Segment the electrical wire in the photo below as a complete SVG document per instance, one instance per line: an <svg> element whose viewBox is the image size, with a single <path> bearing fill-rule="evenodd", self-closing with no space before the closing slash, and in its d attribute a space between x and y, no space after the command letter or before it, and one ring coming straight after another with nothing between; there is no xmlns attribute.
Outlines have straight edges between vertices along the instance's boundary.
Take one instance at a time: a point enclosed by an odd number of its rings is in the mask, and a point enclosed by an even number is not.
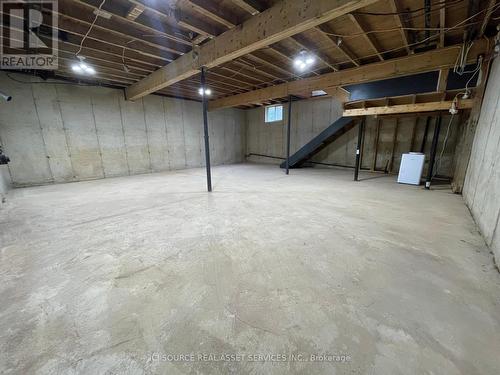
<svg viewBox="0 0 500 375"><path fill-rule="evenodd" d="M129 72L130 67L126 64L125 59L125 50L127 47L127 45L137 40L135 39L131 39L124 44L122 48L122 54L121 59L122 57L122 63L123 67L126 72Z"/></svg>
<svg viewBox="0 0 500 375"><path fill-rule="evenodd" d="M475 24L482 23L479 21L468 23L467 22L480 14L490 10L490 8L493 12L500 8L500 4L496 4L492 6L484 9L465 19L451 27L447 28L419 28L407 27L386 29L374 30L369 31L355 34L349 34L349 35L324 32L325 34L346 39L366 35L371 33L392 32L402 30L427 31L440 31L447 32L454 29L461 27L467 27ZM422 43L422 40L417 43Z"/></svg>
<svg viewBox="0 0 500 375"><path fill-rule="evenodd" d="M455 73L459 75L462 75L469 72L465 71L468 54L474 43L474 41L469 41L471 42L464 42L461 48L460 52L457 56L457 59L454 66L453 71Z"/></svg>
<svg viewBox="0 0 500 375"><path fill-rule="evenodd" d="M361 15L384 16L390 16L403 15L415 13L422 11L425 11L426 7L422 7L412 10L406 10L399 12L384 12L380 13L374 12L353 12L353 14L357 15ZM456 0L454 1L443 1L435 4L433 5L438 6L442 5L443 6L436 9L435 7L434 10L440 10L443 8L454 6L464 1L462 0Z"/></svg>
<svg viewBox="0 0 500 375"><path fill-rule="evenodd" d="M339 34L322 31L325 34L346 39L354 38L371 34L382 33L394 32L402 30L417 31L434 31L447 32L453 29L460 28L456 25L448 28L429 28L407 27L397 27L388 29L384 29L372 30L358 33L354 34ZM459 26L462 28L474 25L481 23L480 21L476 21ZM422 43L421 41L417 43Z"/></svg>
<svg viewBox="0 0 500 375"><path fill-rule="evenodd" d="M79 55L83 48L83 44L86 39L90 33L97 20L99 16L99 12L104 4L106 0L102 0L96 12L95 17L90 26L88 30L81 40L80 45L78 50L75 54L75 56L79 56Z"/></svg>
<svg viewBox="0 0 500 375"><path fill-rule="evenodd" d="M473 79L480 70L481 69L481 65L482 59L479 59L477 64L477 68L473 71L473 73L467 82L465 86L465 93L468 94L469 90L468 86Z"/></svg>
<svg viewBox="0 0 500 375"><path fill-rule="evenodd" d="M403 46L356 58L356 60L364 59L377 56L381 53L384 54L405 49L412 46L419 45L429 40L436 39L441 34L436 34L420 41ZM360 33L352 35L346 35L330 33L325 33L330 35L345 38L352 38L371 33L395 31L398 31L402 29L413 30L437 30L441 31L441 28L392 28L394 29L380 30L373 30L366 33ZM455 29L470 26L470 25L479 23L480 22L475 22L463 25L465 22L490 9L493 9L492 12L496 11L500 7L500 3L489 8L484 9L451 27L444 29L444 32L448 32ZM296 74L289 75L291 76L281 78L277 78L273 80L253 85L255 87L261 87L278 82L282 82L287 79L298 78ZM79 50L75 55L78 55L82 50L84 41L88 36L97 20L98 15L97 13L87 32L81 40ZM336 62L335 65L350 63L352 60L346 60L341 62ZM414 13L425 8L421 8L419 9L401 13L405 14ZM397 15L390 13L374 13L371 15ZM103 0L97 9L100 10L104 4L106 0ZM448 6L454 6L464 0L459 0ZM265 66L253 65L254 70ZM310 71L313 73L319 71L320 68ZM321 49L309 49L312 51L318 51ZM122 62L124 59L124 51L123 49L122 58ZM464 59L459 61L466 61L466 54ZM238 73L234 73L231 77L234 77ZM362 12L357 12L356 14L362 14ZM464 74L469 72L463 71ZM367 15L370 12L366 12ZM447 2L442 2L442 4Z"/></svg>
<svg viewBox="0 0 500 375"><path fill-rule="evenodd" d="M414 11L409 10L408 13L390 13L386 14L384 13L380 13L366 14L369 16L389 16L393 17L398 16L403 17L403 22L407 22L424 17L427 13L424 12L420 14L410 15ZM451 3L448 5L437 8L433 8L428 12L431 16L442 11L443 9L447 9L456 8L460 6L461 0L455 3ZM419 9L425 9L424 7ZM354 11L353 14L357 14ZM364 15L361 13L360 11L361 15Z"/></svg>

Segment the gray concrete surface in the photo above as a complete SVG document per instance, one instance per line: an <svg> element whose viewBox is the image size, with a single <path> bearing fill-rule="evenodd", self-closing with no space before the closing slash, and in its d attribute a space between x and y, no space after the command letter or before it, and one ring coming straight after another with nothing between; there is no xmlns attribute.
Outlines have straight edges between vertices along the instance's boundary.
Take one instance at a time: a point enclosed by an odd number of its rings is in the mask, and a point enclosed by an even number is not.
<svg viewBox="0 0 500 375"><path fill-rule="evenodd" d="M402 153L420 150L426 122L426 116L414 117L390 118L382 119L371 116L367 118L363 152L363 168L372 169L375 152L375 145L377 123L380 119L380 129L377 150L377 159L375 165L377 169L383 169L390 164L394 137L397 121L396 145L394 152L392 172L398 172ZM296 101L292 104L291 144L291 154L297 150L313 138L342 115L342 109L340 103L335 99L331 98ZM284 121L265 124L264 119L264 108L258 108L246 111L247 121L247 154L255 153L279 157L286 157L286 129L288 109L286 104L284 111L285 116ZM358 128L355 126L311 159L316 162L354 166L355 162ZM438 146L438 152L441 157L438 167L438 175L451 176L454 152L459 130L460 117L456 116L450 125L450 116L443 116L442 125ZM435 121L432 119L424 151L427 155L424 173L427 169ZM278 164L281 160L252 156L248 160ZM415 134L413 141L413 150L411 146L413 134Z"/></svg>
<svg viewBox="0 0 500 375"><path fill-rule="evenodd" d="M488 244L495 254L496 262L500 266L500 59L496 58L492 64L475 136L464 187L463 196Z"/></svg>
<svg viewBox="0 0 500 375"><path fill-rule="evenodd" d="M16 189L0 214L0 373L5 374L406 374L430 374L497 375L500 370L500 274L461 197L444 187L432 191L396 184L393 177L362 173L363 182L352 183L352 171L321 169L292 170L287 177L277 167L246 164L216 167L213 171L214 193L206 194L204 169L197 169ZM324 353L350 356L345 363L326 361L299 361ZM201 354L247 355L241 361L199 360ZM253 356L274 354L275 362Z"/></svg>
<svg viewBox="0 0 500 375"><path fill-rule="evenodd" d="M13 184L17 186L75 181L204 166L202 110L201 103L151 95L134 102L125 101L121 90L99 87L89 87L63 83L56 84L44 83L23 84L12 80L4 73L0 73L0 87L13 97L12 102L0 102L0 140L6 153L11 159L10 169ZM243 161L245 138L245 116L243 110L229 109L209 114L212 160L213 165ZM18 80L39 82L39 79L17 74L8 73Z"/></svg>
<svg viewBox="0 0 500 375"><path fill-rule="evenodd" d="M10 190L11 186L10 174L8 168L8 166L4 164L5 165L0 165L0 205L3 203L6 198L7 192Z"/></svg>

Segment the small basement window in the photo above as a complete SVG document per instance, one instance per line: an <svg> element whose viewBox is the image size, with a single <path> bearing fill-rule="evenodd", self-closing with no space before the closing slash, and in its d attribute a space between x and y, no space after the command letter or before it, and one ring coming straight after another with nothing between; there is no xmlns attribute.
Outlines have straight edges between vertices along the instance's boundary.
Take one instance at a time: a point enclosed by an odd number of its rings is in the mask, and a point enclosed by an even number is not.
<svg viewBox="0 0 500 375"><path fill-rule="evenodd" d="M265 108L265 122L268 123L282 121L283 119L283 105L272 105L274 106L269 106Z"/></svg>

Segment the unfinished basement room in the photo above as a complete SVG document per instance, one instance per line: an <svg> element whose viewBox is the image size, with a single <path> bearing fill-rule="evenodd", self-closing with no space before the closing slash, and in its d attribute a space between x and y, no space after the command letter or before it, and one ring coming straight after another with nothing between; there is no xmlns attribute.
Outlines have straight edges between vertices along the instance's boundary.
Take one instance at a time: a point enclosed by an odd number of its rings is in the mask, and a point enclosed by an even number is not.
<svg viewBox="0 0 500 375"><path fill-rule="evenodd" d="M496 0L1 0L0 57L0 375L226 375L500 375L500 4Z"/></svg>

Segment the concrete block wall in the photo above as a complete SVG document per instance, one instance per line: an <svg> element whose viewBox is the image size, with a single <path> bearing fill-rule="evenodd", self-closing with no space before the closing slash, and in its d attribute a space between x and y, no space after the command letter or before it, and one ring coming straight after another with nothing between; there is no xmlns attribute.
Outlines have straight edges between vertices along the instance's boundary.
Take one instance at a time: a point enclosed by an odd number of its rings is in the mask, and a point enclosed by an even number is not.
<svg viewBox="0 0 500 375"><path fill-rule="evenodd" d="M382 170L391 166L392 159L392 172L396 173L399 169L401 154L410 151L419 151L425 130L426 117L413 117L380 118L379 133L377 145L377 159L374 165L376 130L379 118L368 117L366 121L362 163L363 168L370 169L375 165L375 169ZM342 115L342 104L333 98L325 98L299 101L292 104L291 141L291 155ZM284 113L286 118L281 122L265 124L264 119L264 108L258 108L247 111L247 155L254 154L260 154L283 158L286 154L286 140L287 106L285 103ZM358 128L355 126L313 157L313 162L354 167L357 142ZM453 156L459 131L460 116L455 116L452 121L447 135L447 131L451 116L443 116L437 152L441 154L446 139L446 146L439 163L438 175L450 177L452 172ZM424 150L428 162L435 121L432 117ZM249 156L249 160L278 164L283 160L264 157ZM393 159L391 158L396 127L397 126L396 140Z"/></svg>
<svg viewBox="0 0 500 375"><path fill-rule="evenodd" d="M463 196L487 244L493 251L497 265L500 265L500 59L498 56L493 62L488 80L474 139L471 155L467 170L463 192Z"/></svg>
<svg viewBox="0 0 500 375"><path fill-rule="evenodd" d="M76 181L204 166L204 153L202 111L201 103L197 102L151 95L135 102L124 101L122 90L101 87L81 86L64 83L38 83L26 84L15 82L4 73L0 73L0 88L13 96L12 102L0 102L0 143L11 160L9 168L13 186L19 186ZM211 158L213 165L243 161L245 144L245 112L237 109L228 109L209 114L211 149ZM41 82L35 78L22 75L12 75L16 80Z"/></svg>

